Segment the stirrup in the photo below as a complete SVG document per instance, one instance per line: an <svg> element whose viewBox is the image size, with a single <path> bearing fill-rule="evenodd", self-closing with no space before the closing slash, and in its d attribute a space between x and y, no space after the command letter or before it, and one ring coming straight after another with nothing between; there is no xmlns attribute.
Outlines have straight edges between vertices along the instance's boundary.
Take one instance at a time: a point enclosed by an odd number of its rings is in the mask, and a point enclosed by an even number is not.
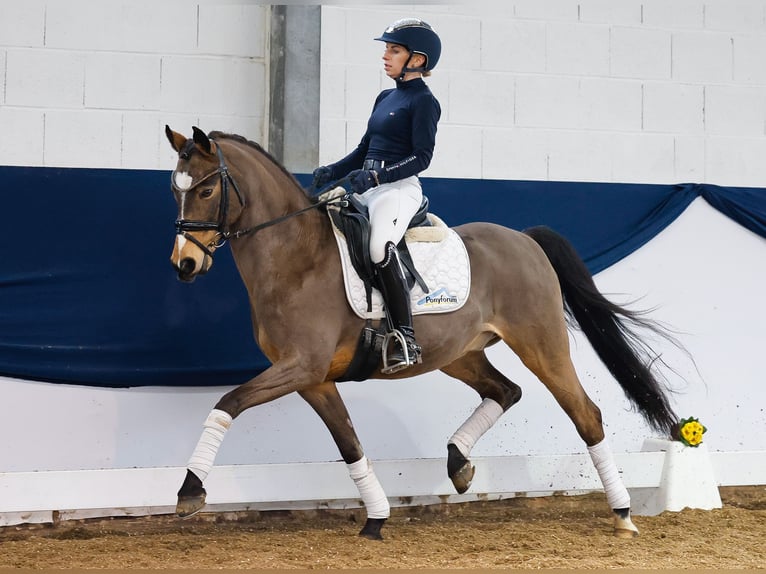
<svg viewBox="0 0 766 574"><path fill-rule="evenodd" d="M422 357L420 353L416 351L411 355L409 346L407 340L399 329L393 329L387 333L384 337L381 351L382 355L383 366L381 370L382 374L392 374L407 368L415 364L422 363ZM389 364L389 345L393 342L399 344L402 351L403 359L398 361L393 364Z"/></svg>

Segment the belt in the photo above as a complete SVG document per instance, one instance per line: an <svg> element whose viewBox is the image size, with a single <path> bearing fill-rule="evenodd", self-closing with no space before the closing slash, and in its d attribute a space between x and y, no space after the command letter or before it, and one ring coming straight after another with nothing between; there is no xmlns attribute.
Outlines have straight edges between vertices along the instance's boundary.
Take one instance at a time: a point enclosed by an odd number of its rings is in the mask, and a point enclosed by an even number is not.
<svg viewBox="0 0 766 574"><path fill-rule="evenodd" d="M375 169L376 170L384 167L388 163L384 160L366 159L363 163L362 169L367 170L371 170Z"/></svg>

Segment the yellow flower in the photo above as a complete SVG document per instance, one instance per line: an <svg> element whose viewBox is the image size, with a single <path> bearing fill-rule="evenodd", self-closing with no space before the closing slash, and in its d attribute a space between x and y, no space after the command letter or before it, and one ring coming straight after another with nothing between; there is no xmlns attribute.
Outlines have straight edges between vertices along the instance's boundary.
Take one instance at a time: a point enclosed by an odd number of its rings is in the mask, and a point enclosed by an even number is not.
<svg viewBox="0 0 766 574"><path fill-rule="evenodd" d="M682 419L679 424L678 440L687 446L695 447L702 443L703 435L707 429L695 418L691 417L687 419Z"/></svg>

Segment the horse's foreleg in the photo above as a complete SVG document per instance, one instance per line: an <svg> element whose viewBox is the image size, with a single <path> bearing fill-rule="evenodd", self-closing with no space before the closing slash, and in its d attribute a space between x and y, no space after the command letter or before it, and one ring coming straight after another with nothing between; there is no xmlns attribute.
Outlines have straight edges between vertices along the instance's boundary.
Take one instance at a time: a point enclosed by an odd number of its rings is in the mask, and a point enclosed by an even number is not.
<svg viewBox="0 0 766 574"><path fill-rule="evenodd" d="M203 483L210 471L225 434L235 417L248 408L270 401L314 383L317 376L292 362L274 365L253 379L229 392L221 399L205 420L202 434L189 461L184 481L178 492L177 515L183 518L191 516L201 510L205 504L206 493Z"/></svg>
<svg viewBox="0 0 766 574"><path fill-rule="evenodd" d="M503 413L521 398L521 389L491 365L483 351L473 351L442 369L443 372L464 382L477 391L483 400L470 416L458 429L448 441L448 459L447 466L448 474L457 492L461 494L467 491L472 481L475 470L468 457L475 444L497 421Z"/></svg>
<svg viewBox="0 0 766 574"><path fill-rule="evenodd" d="M359 535L371 539L382 540L381 528L390 514L389 502L374 472L371 464L364 454L346 408L333 382L329 382L298 392L302 397L311 405L327 426L346 464L350 475L358 489L367 513L367 520Z"/></svg>

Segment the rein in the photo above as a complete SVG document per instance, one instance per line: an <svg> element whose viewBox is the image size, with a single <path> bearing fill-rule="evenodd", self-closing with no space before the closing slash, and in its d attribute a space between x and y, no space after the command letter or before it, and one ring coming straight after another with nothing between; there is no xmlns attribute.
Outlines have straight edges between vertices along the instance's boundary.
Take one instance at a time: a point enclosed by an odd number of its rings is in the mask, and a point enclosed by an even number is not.
<svg viewBox="0 0 766 574"><path fill-rule="evenodd" d="M219 216L218 221L200 221L181 219L177 219L175 223L176 232L197 246L208 256L212 257L214 250L223 246L230 239L235 239L258 232L263 229L273 226L311 210L320 208L328 204L342 202L344 196L325 199L301 209L251 227L235 231L229 231L225 229L229 205L228 191L230 183L235 192L242 208L246 206L240 190L228 169L220 146L216 146L219 165L217 169L204 176L185 190L178 187L175 182L175 178L171 177L171 187L178 191L186 191L195 187L215 176L220 174L221 182L221 200L219 206ZM205 245L188 232L212 230L217 232L216 237L209 244Z"/></svg>

